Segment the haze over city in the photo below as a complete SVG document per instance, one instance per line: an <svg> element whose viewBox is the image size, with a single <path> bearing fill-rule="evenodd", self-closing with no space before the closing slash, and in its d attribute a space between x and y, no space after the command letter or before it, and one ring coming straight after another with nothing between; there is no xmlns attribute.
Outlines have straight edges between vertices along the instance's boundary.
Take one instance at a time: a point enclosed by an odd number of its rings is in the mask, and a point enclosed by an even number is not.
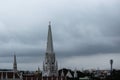
<svg viewBox="0 0 120 80"><path fill-rule="evenodd" d="M118 0L16 0L8 0L6 1L0 1L0 64L0 68L12 69L13 57L14 53L16 54L17 58L18 70L36 70L39 66L42 71L43 62L45 55L47 39L48 25L49 21L51 21L51 25L53 38L54 49L59 69L63 68L78 69L82 70L83 69L110 69L110 65L109 60L114 59L113 68L118 69L120 69L120 57L119 59L120 53L120 15L119 17L120 11L120 1Z"/></svg>

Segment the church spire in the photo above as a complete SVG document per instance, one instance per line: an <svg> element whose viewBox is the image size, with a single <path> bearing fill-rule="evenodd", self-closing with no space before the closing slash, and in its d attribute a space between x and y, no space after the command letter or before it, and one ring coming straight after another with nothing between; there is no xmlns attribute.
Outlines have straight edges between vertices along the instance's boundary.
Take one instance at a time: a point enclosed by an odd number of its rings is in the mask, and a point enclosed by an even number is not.
<svg viewBox="0 0 120 80"><path fill-rule="evenodd" d="M57 76L58 74L58 70L57 61L56 60L54 51L53 46L52 34L51 27L51 22L49 22L48 29L47 43L47 45L45 57L45 61L43 63L43 76Z"/></svg>
<svg viewBox="0 0 120 80"><path fill-rule="evenodd" d="M52 35L51 26L51 22L49 22L48 29L47 44L47 48L46 52L49 53L53 53L54 52L53 47Z"/></svg>
<svg viewBox="0 0 120 80"><path fill-rule="evenodd" d="M16 73L17 69L17 65L16 56L14 52L14 60L13 67L13 71L15 71Z"/></svg>

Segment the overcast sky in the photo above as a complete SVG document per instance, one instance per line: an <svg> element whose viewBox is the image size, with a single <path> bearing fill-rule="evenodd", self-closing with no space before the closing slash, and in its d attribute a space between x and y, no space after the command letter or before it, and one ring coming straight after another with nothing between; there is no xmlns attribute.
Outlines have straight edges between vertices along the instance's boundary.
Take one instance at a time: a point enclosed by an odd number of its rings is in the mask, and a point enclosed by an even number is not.
<svg viewBox="0 0 120 80"><path fill-rule="evenodd" d="M13 56L14 52L15 52L17 56L18 68L20 70L37 70L38 66L39 66L42 71L42 69L44 57L45 57L48 27L48 22L51 21L53 38L54 44L54 49L56 54L56 58L58 62L58 65L59 69L64 68L68 68L72 69L76 68L81 70L82 69L109 69L110 65L109 64L109 60L112 59L114 60L113 67L116 69L120 69L120 0L0 0L0 68L4 69L2 68L12 69L13 64Z"/></svg>

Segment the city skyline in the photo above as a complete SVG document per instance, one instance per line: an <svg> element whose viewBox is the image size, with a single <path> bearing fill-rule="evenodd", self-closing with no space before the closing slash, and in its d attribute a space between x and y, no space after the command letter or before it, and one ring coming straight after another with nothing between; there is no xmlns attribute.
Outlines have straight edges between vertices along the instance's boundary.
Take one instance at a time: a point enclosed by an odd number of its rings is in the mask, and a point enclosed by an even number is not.
<svg viewBox="0 0 120 80"><path fill-rule="evenodd" d="M55 51L58 63L58 67L59 69L64 68L69 68L74 70L75 68L80 69L110 69L109 59L114 59L113 68L118 69L120 69L120 63L119 65L120 59L119 60L120 52L120 21L120 15L119 17L120 11L120 1L118 0L99 0L101 1L93 0L83 0L85 1L79 0L81 1L75 0L77 1L71 0L72 1L64 0L60 0L62 1L56 0L49 1L47 0L38 0L34 1L32 0L28 0L26 1L22 0L14 1L16 0L13 0L9 1L0 1L0 56L0 68L12 69L13 57L15 51L15 53L17 58L18 70L37 70L38 66L42 69L42 66L46 49L47 35L48 22L51 21L53 35L54 51Z"/></svg>

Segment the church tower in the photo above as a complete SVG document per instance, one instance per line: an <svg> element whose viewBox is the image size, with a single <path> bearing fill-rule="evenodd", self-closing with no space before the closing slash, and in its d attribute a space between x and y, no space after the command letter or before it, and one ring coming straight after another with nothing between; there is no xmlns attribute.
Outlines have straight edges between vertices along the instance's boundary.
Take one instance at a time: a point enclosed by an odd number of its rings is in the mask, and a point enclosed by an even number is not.
<svg viewBox="0 0 120 80"><path fill-rule="evenodd" d="M54 51L53 46L52 33L51 28L51 24L49 21L48 30L47 42L47 46L45 55L45 59L43 63L43 76L49 76L47 77L53 76L57 76L58 74L58 68L57 61L56 60Z"/></svg>
<svg viewBox="0 0 120 80"><path fill-rule="evenodd" d="M17 72L17 66L16 55L14 53L14 58L13 69L14 72Z"/></svg>

